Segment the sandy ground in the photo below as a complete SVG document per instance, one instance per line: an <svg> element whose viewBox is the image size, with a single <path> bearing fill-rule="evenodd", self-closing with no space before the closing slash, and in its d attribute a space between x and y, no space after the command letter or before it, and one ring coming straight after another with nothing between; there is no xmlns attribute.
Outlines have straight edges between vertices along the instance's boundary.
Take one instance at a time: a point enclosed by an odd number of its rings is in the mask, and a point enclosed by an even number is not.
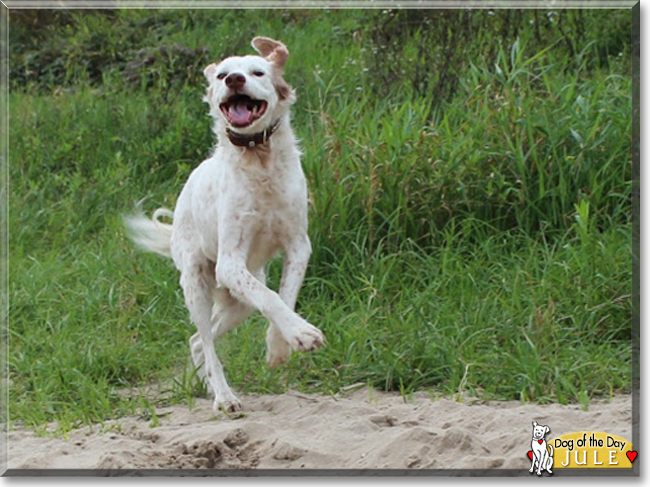
<svg viewBox="0 0 650 487"><path fill-rule="evenodd" d="M521 404L517 402L460 402L449 399L434 399L424 393L415 394L407 403L398 395L360 389L338 397L307 395L291 392L280 395L249 395L240 397L244 405L243 413L232 417L213 413L209 399L198 399L191 410L185 404L158 409L159 425L152 426L150 418L126 418L72 431L67 439L37 437L32 431L21 429L11 431L8 436L9 469L199 469L203 468L236 469L528 469L530 464L526 455L530 447L533 420L551 427L549 438L572 432L587 430L604 431L632 440L631 396L619 396L608 402L592 402L588 412L577 406Z"/></svg>

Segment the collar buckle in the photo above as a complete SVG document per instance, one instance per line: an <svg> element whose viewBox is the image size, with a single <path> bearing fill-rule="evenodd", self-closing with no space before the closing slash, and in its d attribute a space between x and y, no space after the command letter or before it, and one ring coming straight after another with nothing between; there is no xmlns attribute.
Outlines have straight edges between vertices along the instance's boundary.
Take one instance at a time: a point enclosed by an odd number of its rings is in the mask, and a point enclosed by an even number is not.
<svg viewBox="0 0 650 487"><path fill-rule="evenodd" d="M260 144L265 145L271 136L276 131L280 124L280 118L276 122L261 132L253 134L242 134L234 131L227 127L226 129L226 133L231 143L236 146L249 148L250 150Z"/></svg>

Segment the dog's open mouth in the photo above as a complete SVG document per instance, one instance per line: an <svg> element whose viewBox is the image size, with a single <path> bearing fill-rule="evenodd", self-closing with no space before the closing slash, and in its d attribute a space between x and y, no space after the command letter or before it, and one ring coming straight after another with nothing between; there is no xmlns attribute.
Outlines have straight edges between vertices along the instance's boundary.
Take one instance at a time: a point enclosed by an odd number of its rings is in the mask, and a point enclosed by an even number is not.
<svg viewBox="0 0 650 487"><path fill-rule="evenodd" d="M248 126L258 119L263 116L267 108L267 102L262 100L254 100L246 95L237 94L232 96L225 102L220 105L221 110L225 116L229 124L238 128L243 128Z"/></svg>

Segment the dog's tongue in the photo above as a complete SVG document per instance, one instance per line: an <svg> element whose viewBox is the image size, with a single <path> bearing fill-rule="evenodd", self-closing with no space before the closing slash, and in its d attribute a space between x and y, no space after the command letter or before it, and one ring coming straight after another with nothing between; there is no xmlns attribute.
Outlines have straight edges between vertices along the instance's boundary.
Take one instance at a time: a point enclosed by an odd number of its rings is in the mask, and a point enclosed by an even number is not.
<svg viewBox="0 0 650 487"><path fill-rule="evenodd" d="M238 125L247 125L251 120L253 115L252 111L248 107L246 101L240 101L230 105L228 109L228 114L229 114L231 123Z"/></svg>

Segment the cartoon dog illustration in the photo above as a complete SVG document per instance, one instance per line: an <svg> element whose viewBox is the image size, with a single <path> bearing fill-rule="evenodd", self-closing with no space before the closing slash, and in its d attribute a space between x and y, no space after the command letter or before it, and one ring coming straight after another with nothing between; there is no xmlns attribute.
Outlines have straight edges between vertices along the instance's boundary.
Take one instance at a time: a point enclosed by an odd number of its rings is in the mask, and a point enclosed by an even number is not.
<svg viewBox="0 0 650 487"><path fill-rule="evenodd" d="M547 448L547 443L544 437L546 433L550 432L550 428L548 426L540 425L535 421L533 421L533 434L531 443L533 456L532 459L532 464L529 472L532 473L537 466L537 475L541 476L543 470L546 470L550 474L552 474L553 458L553 447L549 444Z"/></svg>

